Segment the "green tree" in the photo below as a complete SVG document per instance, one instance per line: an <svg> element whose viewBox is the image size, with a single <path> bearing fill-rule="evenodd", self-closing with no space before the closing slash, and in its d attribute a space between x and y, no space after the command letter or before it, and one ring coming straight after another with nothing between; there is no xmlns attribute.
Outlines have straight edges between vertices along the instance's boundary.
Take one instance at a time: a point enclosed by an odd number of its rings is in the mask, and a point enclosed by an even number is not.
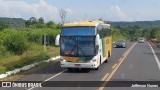
<svg viewBox="0 0 160 90"><path fill-rule="evenodd" d="M60 24L56 24L56 29L61 29L62 28L62 24L58 23Z"/></svg>
<svg viewBox="0 0 160 90"><path fill-rule="evenodd" d="M37 18L33 17L32 16L29 20L31 24L31 25L36 24L37 24L38 20L37 22Z"/></svg>
<svg viewBox="0 0 160 90"><path fill-rule="evenodd" d="M29 46L27 38L27 36L22 34L23 33L17 33L13 34L7 37L4 41L4 45L7 50L11 52L12 52L17 55L22 55L26 50L27 52L27 50Z"/></svg>
<svg viewBox="0 0 160 90"><path fill-rule="evenodd" d="M56 24L52 21L50 21L46 23L46 25L48 28L52 28L56 29Z"/></svg>
<svg viewBox="0 0 160 90"><path fill-rule="evenodd" d="M25 26L28 27L35 27L38 22L37 18L33 17L30 18L30 19L25 22Z"/></svg>
<svg viewBox="0 0 160 90"><path fill-rule="evenodd" d="M2 30L6 28L9 28L9 25L8 24L4 22L0 22L0 30Z"/></svg>
<svg viewBox="0 0 160 90"><path fill-rule="evenodd" d="M44 24L44 21L43 17L40 17L38 20L39 25L40 24Z"/></svg>
<svg viewBox="0 0 160 90"><path fill-rule="evenodd" d="M151 30L147 28L145 29L143 29L142 33L142 37L143 37L148 40L151 39L151 35L150 34Z"/></svg>
<svg viewBox="0 0 160 90"><path fill-rule="evenodd" d="M37 28L45 28L46 26L44 22L44 19L41 17L40 17L37 22L38 22L36 25Z"/></svg>

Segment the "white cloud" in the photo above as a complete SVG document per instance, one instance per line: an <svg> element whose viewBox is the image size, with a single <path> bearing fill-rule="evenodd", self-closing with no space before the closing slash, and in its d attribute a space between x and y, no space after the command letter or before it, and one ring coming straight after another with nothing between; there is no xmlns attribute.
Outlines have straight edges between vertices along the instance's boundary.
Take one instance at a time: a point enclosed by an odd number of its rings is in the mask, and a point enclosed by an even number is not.
<svg viewBox="0 0 160 90"><path fill-rule="evenodd" d="M18 0L0 0L0 17L9 17L29 19L29 18L34 16L35 17L37 18L42 17L46 20L50 20L59 21L60 19L59 15L58 8L49 4L44 0L39 0L39 2L37 3L30 4L24 1ZM68 11L66 12L72 13L72 10L68 8L64 10Z"/></svg>
<svg viewBox="0 0 160 90"><path fill-rule="evenodd" d="M116 6L112 6L109 8L111 12L114 16L116 18L119 20L124 21L126 21L131 20L129 18L123 11L119 6L115 5Z"/></svg>
<svg viewBox="0 0 160 90"><path fill-rule="evenodd" d="M64 10L68 13L66 14L72 14L73 12L71 9L67 8Z"/></svg>

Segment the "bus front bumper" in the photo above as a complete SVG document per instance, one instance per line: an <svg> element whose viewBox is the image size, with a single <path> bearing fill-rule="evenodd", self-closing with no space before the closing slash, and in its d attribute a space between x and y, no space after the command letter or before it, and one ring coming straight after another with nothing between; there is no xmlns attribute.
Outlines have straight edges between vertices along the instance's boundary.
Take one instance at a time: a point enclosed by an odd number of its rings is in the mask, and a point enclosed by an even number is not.
<svg viewBox="0 0 160 90"><path fill-rule="evenodd" d="M61 67L70 68L97 68L99 66L95 63L97 62L90 62L82 63L78 63L68 62L60 61L60 63Z"/></svg>

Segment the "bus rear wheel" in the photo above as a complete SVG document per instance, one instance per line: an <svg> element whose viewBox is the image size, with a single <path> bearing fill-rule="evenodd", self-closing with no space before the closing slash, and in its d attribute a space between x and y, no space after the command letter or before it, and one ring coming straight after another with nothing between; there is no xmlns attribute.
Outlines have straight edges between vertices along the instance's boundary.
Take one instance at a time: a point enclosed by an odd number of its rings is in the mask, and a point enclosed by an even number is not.
<svg viewBox="0 0 160 90"><path fill-rule="evenodd" d="M108 63L108 59L107 59L103 62Z"/></svg>
<svg viewBox="0 0 160 90"><path fill-rule="evenodd" d="M110 52L108 52L108 58L110 57ZM108 63L108 59L106 59L105 62L106 63Z"/></svg>

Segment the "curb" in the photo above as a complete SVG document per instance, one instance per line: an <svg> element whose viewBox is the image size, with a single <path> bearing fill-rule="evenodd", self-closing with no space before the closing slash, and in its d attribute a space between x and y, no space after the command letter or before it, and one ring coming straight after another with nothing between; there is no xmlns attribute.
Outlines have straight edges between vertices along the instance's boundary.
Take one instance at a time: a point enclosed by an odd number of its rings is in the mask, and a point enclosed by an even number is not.
<svg viewBox="0 0 160 90"><path fill-rule="evenodd" d="M0 74L0 79L7 77L11 75L13 75L19 73L19 72L28 70L38 65L42 62L48 62L53 61L60 58L60 56L55 56L57 57L54 57L44 61L38 62L28 65L24 66L21 68L16 69L11 71L8 71L4 74Z"/></svg>

